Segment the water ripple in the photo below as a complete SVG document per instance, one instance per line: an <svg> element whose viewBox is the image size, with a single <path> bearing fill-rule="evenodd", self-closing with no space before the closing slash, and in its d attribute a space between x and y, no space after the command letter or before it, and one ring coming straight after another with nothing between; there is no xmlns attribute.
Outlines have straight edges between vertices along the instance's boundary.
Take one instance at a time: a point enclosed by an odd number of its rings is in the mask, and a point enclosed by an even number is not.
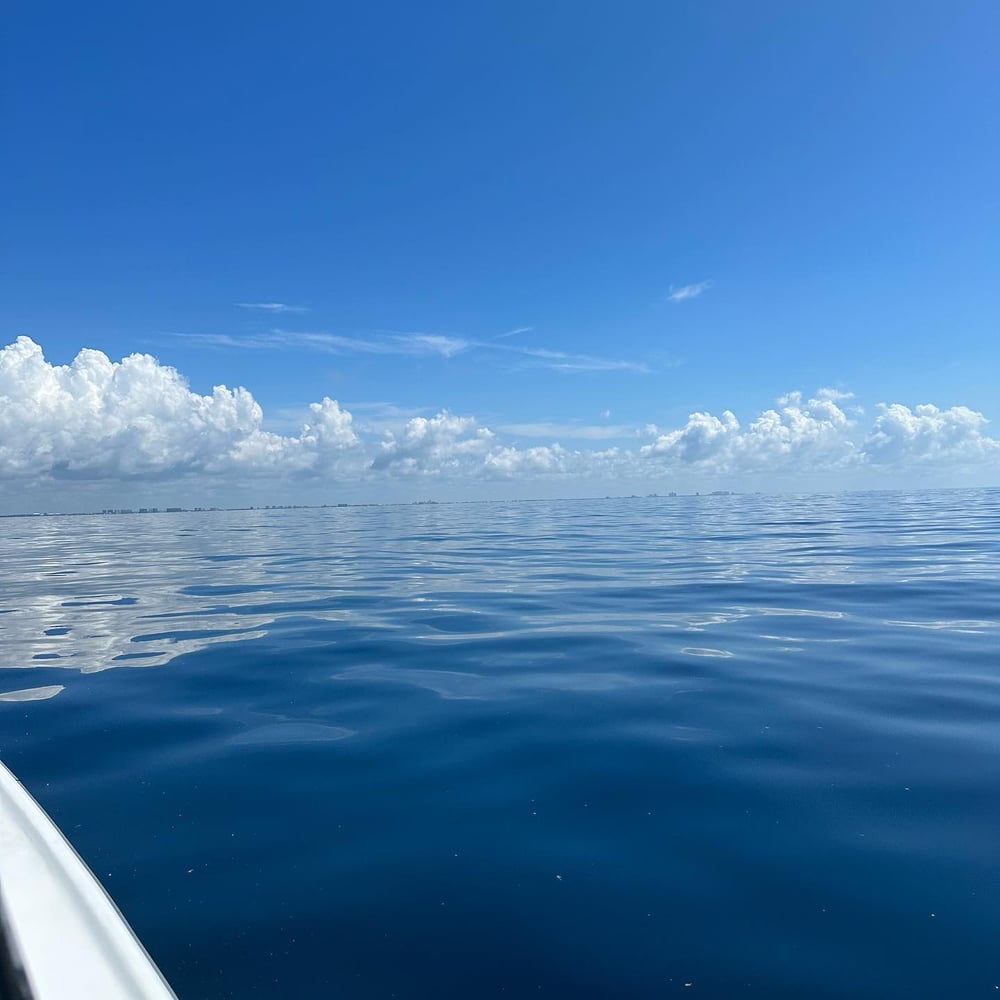
<svg viewBox="0 0 1000 1000"><path fill-rule="evenodd" d="M102 877L182 996L639 997L669 995L855 998L989 996L1000 979L995 943L1000 907L996 842L1000 772L1000 491L793 497L703 497L192 513L143 517L9 519L0 546L0 749Z"/></svg>

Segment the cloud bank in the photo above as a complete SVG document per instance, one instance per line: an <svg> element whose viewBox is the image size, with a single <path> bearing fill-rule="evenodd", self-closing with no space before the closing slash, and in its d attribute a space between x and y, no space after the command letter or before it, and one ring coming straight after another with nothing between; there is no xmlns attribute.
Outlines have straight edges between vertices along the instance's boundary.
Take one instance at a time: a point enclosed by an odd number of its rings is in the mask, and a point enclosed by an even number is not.
<svg viewBox="0 0 1000 1000"><path fill-rule="evenodd" d="M623 480L679 481L685 477L779 477L787 485L816 474L878 477L888 472L972 473L983 482L1000 477L1000 440L990 435L985 415L963 406L880 404L870 425L864 427L845 393L827 389L807 398L795 391L746 423L731 412L693 412L681 427L618 428L624 446L568 448L558 438L598 440L609 435L605 428L553 423L503 424L497 433L470 415L403 416L394 428L365 429L334 399L311 403L298 434L279 434L265 429L263 410L247 389L218 386L207 396L192 391L181 373L144 353L113 361L97 350L82 349L70 365L51 365L33 340L23 337L0 350L0 483L12 489L19 484L161 480L197 477L219 481L292 479L336 483L420 479L529 482L551 477L606 483ZM551 434L553 441L537 445L529 439Z"/></svg>

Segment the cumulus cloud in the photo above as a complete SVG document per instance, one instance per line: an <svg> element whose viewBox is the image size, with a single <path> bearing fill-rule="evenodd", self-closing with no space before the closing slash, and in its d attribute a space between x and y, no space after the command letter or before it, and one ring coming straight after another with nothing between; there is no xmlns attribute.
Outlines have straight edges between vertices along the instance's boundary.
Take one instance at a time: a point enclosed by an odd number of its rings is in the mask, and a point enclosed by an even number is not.
<svg viewBox="0 0 1000 1000"><path fill-rule="evenodd" d="M798 392L780 398L777 409L767 409L745 428L730 410L719 416L704 412L692 413L683 427L661 433L655 427L656 441L640 448L640 454L649 459L670 464L699 466L710 471L728 473L803 469L827 471L852 464L859 457L851 436L853 422L828 392L822 391L805 402Z"/></svg>
<svg viewBox="0 0 1000 1000"><path fill-rule="evenodd" d="M432 418L416 417L409 420L398 437L389 431L372 463L374 469L391 469L405 474L453 472L481 460L488 451L494 435L488 428L479 426L475 418L457 416L444 410Z"/></svg>
<svg viewBox="0 0 1000 1000"><path fill-rule="evenodd" d="M568 450L556 442L555 444L522 448L510 446L499 446L491 450L484 459L483 472L492 478L527 478L545 476L557 476L584 479L606 480L628 477L636 473L635 453L615 448L600 451L582 450Z"/></svg>
<svg viewBox="0 0 1000 1000"><path fill-rule="evenodd" d="M942 464L970 464L995 463L1000 461L1000 441L987 435L985 429L988 421L982 414L963 406L941 409L931 404L919 405L912 409L902 404L879 404L879 414L863 445L864 455L869 462L877 466Z"/></svg>
<svg viewBox="0 0 1000 1000"><path fill-rule="evenodd" d="M144 354L134 354L114 363L100 351L83 349L69 366L48 364L39 345L22 336L0 351L0 477L46 477L83 479L166 477L200 472L215 473L238 470L253 473L266 470L301 471L330 466L332 457L355 448L359 442L351 427L351 416L327 398L311 407L312 418L300 437L278 436L262 430L263 410L247 389L216 386L210 395L196 394L177 371Z"/></svg>
<svg viewBox="0 0 1000 1000"><path fill-rule="evenodd" d="M113 361L97 350L83 349L69 365L51 365L33 340L23 337L0 350L0 485L41 484L62 480L99 483L191 478L227 483L294 478L322 483L430 477L458 480L526 480L556 477L609 482L708 476L769 476L794 484L798 476L827 473L840 483L843 474L878 476L887 471L973 470L982 478L1000 473L1000 442L989 434L985 415L963 406L883 404L869 427L860 426L859 409L847 405L850 393L824 388L809 397L794 391L746 423L732 411L692 413L680 427L645 426L647 443L630 447L565 447L558 438L596 441L609 436L636 436L641 432L623 425L542 422L499 425L497 434L474 417L443 410L430 417L384 403L359 405L366 418L359 427L350 411L329 397L302 409L296 434L266 430L261 407L248 390L219 385L206 395L193 391L179 372L144 353ZM515 438L551 438L555 440L521 447Z"/></svg>

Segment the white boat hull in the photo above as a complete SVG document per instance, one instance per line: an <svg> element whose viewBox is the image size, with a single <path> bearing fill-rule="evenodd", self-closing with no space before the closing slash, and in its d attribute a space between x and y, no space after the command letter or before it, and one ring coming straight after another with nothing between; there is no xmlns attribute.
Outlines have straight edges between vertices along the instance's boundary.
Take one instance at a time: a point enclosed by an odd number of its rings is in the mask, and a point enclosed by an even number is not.
<svg viewBox="0 0 1000 1000"><path fill-rule="evenodd" d="M107 893L55 825L11 772L0 762L0 898L6 931L7 973L15 982L5 984L18 1000L23 996L36 1000L176 1000L175 995Z"/></svg>

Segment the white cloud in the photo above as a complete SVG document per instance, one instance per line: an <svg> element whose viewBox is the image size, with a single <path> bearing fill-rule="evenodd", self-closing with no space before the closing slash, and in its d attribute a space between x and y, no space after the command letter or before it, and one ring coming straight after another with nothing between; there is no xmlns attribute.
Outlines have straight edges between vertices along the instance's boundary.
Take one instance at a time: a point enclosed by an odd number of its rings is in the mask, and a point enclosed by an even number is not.
<svg viewBox="0 0 1000 1000"><path fill-rule="evenodd" d="M214 347L240 349L273 349L274 343L259 336L249 336L245 337L227 334L210 334L175 334L174 336L196 343Z"/></svg>
<svg viewBox="0 0 1000 1000"><path fill-rule="evenodd" d="M867 460L876 466L911 465L969 464L1000 463L1000 441L984 434L988 421L982 414L963 406L941 409L931 404L919 405L912 409L902 404L879 404L879 415L864 442L863 451Z"/></svg>
<svg viewBox="0 0 1000 1000"><path fill-rule="evenodd" d="M300 334L287 331L274 331L281 344L287 346L300 345L329 350L335 353L348 353L353 352L408 356L433 355L450 358L468 349L472 344L465 339L434 334L413 333L378 335L368 339L354 338L322 333Z"/></svg>
<svg viewBox="0 0 1000 1000"><path fill-rule="evenodd" d="M451 357L467 349L472 343L461 338L421 333L378 335L369 338L353 337L322 332L290 331L278 328L268 332L239 337L227 334L176 334L184 339L218 347L250 349L299 349L338 354L353 353L384 355L436 355Z"/></svg>
<svg viewBox="0 0 1000 1000"><path fill-rule="evenodd" d="M481 459L488 451L494 435L488 428L480 427L474 417L459 417L444 410L432 418L416 417L408 421L399 437L390 432L381 444L372 464L373 469L391 469L407 474L455 471L469 464L469 459Z"/></svg>
<svg viewBox="0 0 1000 1000"><path fill-rule="evenodd" d="M795 391L745 424L731 411L692 413L680 427L645 427L650 443L628 447L566 449L558 439L598 440L641 433L634 427L550 422L502 424L496 433L473 417L443 410L430 417L384 403L358 404L366 419L359 427L350 411L328 397L299 411L298 432L280 433L265 429L262 408L247 389L217 386L207 395L193 392L181 374L146 354L133 354L116 363L97 350L82 350L70 365L51 365L33 340L23 337L0 351L0 484L10 492L59 480L98 483L180 480L235 484L257 479L373 484L416 476L471 482L500 479L523 481L544 477L613 482L702 477L766 477L767 481L792 485L813 474L827 475L830 483L884 482L884 474L972 472L982 481L1000 475L1000 441L988 434L985 415L963 406L882 404L872 425L862 428L855 410L845 408L846 392L823 389L808 399ZM549 438L548 442L519 447L515 438ZM290 416L275 426L291 428Z"/></svg>
<svg viewBox="0 0 1000 1000"><path fill-rule="evenodd" d="M671 286L670 291L667 297L668 301L677 303L698 297L710 287L711 282L706 280L701 282L694 283L678 287Z"/></svg>
<svg viewBox="0 0 1000 1000"><path fill-rule="evenodd" d="M641 454L648 458L678 465L696 465L715 473L762 472L802 469L826 471L852 464L857 458L857 449L851 437L852 422L835 401L818 395L803 403L800 393L793 393L778 400L779 409L766 410L745 428L731 411L724 411L721 417L701 412L692 413L684 427L659 434L655 443L642 447Z"/></svg>
<svg viewBox="0 0 1000 1000"><path fill-rule="evenodd" d="M550 476L572 477L582 479L609 481L626 477L635 473L635 453L615 448L602 451L582 450L569 450L556 444L523 448L502 445L493 449L485 458L482 471L491 478L508 478Z"/></svg>
<svg viewBox="0 0 1000 1000"><path fill-rule="evenodd" d="M854 393L847 391L838 389L834 387L826 387L819 389L816 393L816 398L824 400L830 400L834 401L849 400L854 398Z"/></svg>
<svg viewBox="0 0 1000 1000"><path fill-rule="evenodd" d="M647 373L651 370L646 363L612 359L583 354L574 354L542 348L522 348L507 346L501 348L498 344L496 348L510 351L530 360L526 364L532 367L541 367L556 371L567 372L596 372L625 371Z"/></svg>
<svg viewBox="0 0 1000 1000"><path fill-rule="evenodd" d="M247 389L216 386L210 396L193 393L177 370L160 364L150 355L134 354L114 363L99 351L83 349L69 366L49 365L39 346L25 336L0 351L0 478L48 476L73 479L158 478L195 473L301 471L330 467L332 456L354 449L359 442L351 427L351 417L329 399L311 406L312 419L298 438L262 431L263 412Z"/></svg>
<svg viewBox="0 0 1000 1000"><path fill-rule="evenodd" d="M563 352L540 347L529 347L478 341L461 337L416 332L398 333L377 333L365 338L310 331L294 331L278 328L268 332L239 337L228 334L174 334L184 339L209 346L239 349L295 349L340 354L352 353L411 356L439 356L447 359L468 351L501 352L521 358L521 366L568 372L628 371L645 373L651 370L646 363Z"/></svg>
<svg viewBox="0 0 1000 1000"><path fill-rule="evenodd" d="M643 446L642 453L650 456L670 458L682 462L697 462L720 458L732 451L732 444L740 433L740 425L734 414L727 409L720 418L708 413L697 412L690 415L685 426L662 434L653 445Z"/></svg>
<svg viewBox="0 0 1000 1000"><path fill-rule="evenodd" d="M462 352L472 346L470 342L461 338L430 334L409 334L407 335L397 335L392 338L395 342L409 349L414 353L435 353L447 358Z"/></svg>
<svg viewBox="0 0 1000 1000"><path fill-rule="evenodd" d="M330 353L361 353L382 354L397 353L390 344L379 341L324 333L304 332L290 332L276 328L267 334L261 334L256 338L257 344L252 346L303 348Z"/></svg>
<svg viewBox="0 0 1000 1000"><path fill-rule="evenodd" d="M307 307L286 304L275 302L258 302L254 303L235 303L238 308L257 310L274 314L285 313L300 313L309 311Z"/></svg>
<svg viewBox="0 0 1000 1000"><path fill-rule="evenodd" d="M486 456L484 463L485 471L490 475L500 477L512 477L522 475L562 473L567 472L567 452L562 446L556 444L548 446L540 446L523 449L507 446L499 447Z"/></svg>

